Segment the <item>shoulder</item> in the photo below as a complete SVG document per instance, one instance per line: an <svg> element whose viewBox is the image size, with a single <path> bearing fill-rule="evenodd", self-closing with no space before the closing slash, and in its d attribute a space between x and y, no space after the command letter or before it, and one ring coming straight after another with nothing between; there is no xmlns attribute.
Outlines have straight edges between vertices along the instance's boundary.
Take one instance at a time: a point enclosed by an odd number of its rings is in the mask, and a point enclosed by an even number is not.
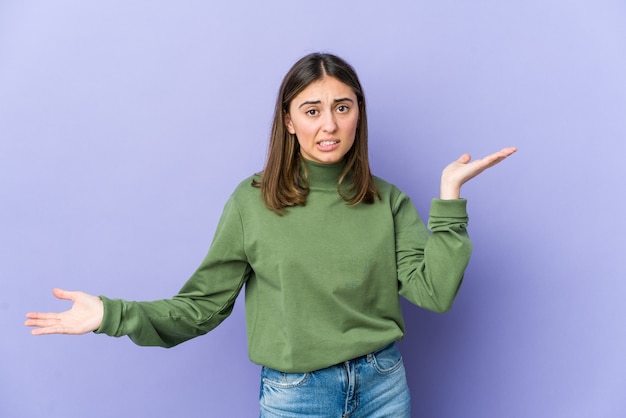
<svg viewBox="0 0 626 418"><path fill-rule="evenodd" d="M374 179L380 194L382 203L388 205L392 213L395 215L406 210L415 211L415 209L410 197L395 185L379 177L374 176Z"/></svg>
<svg viewBox="0 0 626 418"><path fill-rule="evenodd" d="M254 183L260 181L260 174L254 174L244 179L235 187L229 199L229 203L237 207L247 207L253 203L260 203L261 199L260 188L255 186Z"/></svg>
<svg viewBox="0 0 626 418"><path fill-rule="evenodd" d="M237 185L224 204L221 217L221 221L224 222L231 219L242 219L251 211L257 211L264 206L261 199L260 188L254 187L253 184L253 179L258 179L258 176L252 175L243 180Z"/></svg>
<svg viewBox="0 0 626 418"><path fill-rule="evenodd" d="M406 194L395 185L377 176L373 176L376 185L380 193L383 200L389 200L394 201L401 197L406 197Z"/></svg>

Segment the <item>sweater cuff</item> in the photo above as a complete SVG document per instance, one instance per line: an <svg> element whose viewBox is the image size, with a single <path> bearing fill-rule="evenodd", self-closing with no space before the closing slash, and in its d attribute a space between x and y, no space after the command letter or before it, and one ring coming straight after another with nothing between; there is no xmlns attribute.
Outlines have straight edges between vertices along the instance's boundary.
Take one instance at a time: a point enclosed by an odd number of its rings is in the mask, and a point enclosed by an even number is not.
<svg viewBox="0 0 626 418"><path fill-rule="evenodd" d="M104 313L102 322L99 328L93 332L97 334L105 334L111 336L115 336L121 322L122 312L122 300L113 300L103 296L99 296L103 302L104 308Z"/></svg>
<svg viewBox="0 0 626 418"><path fill-rule="evenodd" d="M437 199L433 199L431 203L430 212L430 216L433 217L461 218L465 218L468 216L467 211L467 200L462 198L460 199L447 200Z"/></svg>

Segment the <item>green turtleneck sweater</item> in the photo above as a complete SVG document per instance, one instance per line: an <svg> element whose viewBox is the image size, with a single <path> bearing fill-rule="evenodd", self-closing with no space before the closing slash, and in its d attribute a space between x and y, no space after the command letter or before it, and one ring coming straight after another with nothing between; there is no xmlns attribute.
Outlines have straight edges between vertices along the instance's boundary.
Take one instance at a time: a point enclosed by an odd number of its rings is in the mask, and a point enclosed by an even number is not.
<svg viewBox="0 0 626 418"><path fill-rule="evenodd" d="M343 164L323 165L307 162L310 193L306 205L289 208L284 216L279 216L266 208L262 202L259 189L251 186L251 178L245 180L236 189L226 204L209 251L199 268L172 299L147 302L133 302L102 297L105 309L103 322L96 332L116 336L128 335L136 344L170 347L210 331L228 316L241 289L245 286L246 321L250 360L256 363L286 372L305 372L323 368L366 354L403 337L404 329L399 294L418 306L443 313L450 308L458 290L471 252L467 230L466 200L432 200L428 232L408 197L393 185L375 178L382 198L373 204L347 205L337 193L337 183Z"/></svg>

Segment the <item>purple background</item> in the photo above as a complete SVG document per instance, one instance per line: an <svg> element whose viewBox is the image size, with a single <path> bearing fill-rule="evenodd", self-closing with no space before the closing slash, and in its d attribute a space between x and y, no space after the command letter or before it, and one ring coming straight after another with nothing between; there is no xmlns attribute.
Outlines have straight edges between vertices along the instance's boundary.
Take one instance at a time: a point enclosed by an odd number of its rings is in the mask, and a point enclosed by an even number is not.
<svg viewBox="0 0 626 418"><path fill-rule="evenodd" d="M0 331L0 417L252 417L258 415L258 367L247 360L242 298L230 319L210 334L170 350L137 347L126 338L117 340L100 335L32 337L22 324L25 311L65 310L70 304L57 301L49 293L54 286L129 299L146 300L172 296L195 269L206 252L225 200L239 180L262 168L276 91L283 75L298 57L316 50L335 52L356 66L368 96L373 172L405 189L425 217L443 166L467 151L479 157L508 145L520 147L517 155L463 188L469 204L474 253L462 290L451 313L438 315L405 305L408 333L402 344L417 417L622 417L626 415L625 256L624 190L626 139L626 2L595 0L319 2L135 2L25 1L11 0L0 3Z"/></svg>

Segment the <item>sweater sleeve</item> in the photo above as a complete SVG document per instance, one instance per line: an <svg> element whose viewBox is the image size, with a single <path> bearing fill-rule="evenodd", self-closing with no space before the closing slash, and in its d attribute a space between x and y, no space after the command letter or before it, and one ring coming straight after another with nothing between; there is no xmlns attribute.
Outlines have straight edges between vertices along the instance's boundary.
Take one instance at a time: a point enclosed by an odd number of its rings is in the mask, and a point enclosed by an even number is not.
<svg viewBox="0 0 626 418"><path fill-rule="evenodd" d="M434 199L431 204L428 228L433 233L429 233L410 200L405 194L401 193L396 202L394 213L396 248L396 257L400 294L411 302L421 307L437 312L446 312L450 309L460 287L471 253L471 244L467 231L468 218L465 199L451 200Z"/></svg>
<svg viewBox="0 0 626 418"><path fill-rule="evenodd" d="M249 276L251 270L244 249L244 236L240 214L232 197L227 203L220 220L209 252L199 267L178 293L171 299L148 302L135 302L101 297L104 303L104 316L102 324L96 332L118 337L128 335L137 345L171 347L197 336L205 334L217 326L230 315L238 294Z"/></svg>

